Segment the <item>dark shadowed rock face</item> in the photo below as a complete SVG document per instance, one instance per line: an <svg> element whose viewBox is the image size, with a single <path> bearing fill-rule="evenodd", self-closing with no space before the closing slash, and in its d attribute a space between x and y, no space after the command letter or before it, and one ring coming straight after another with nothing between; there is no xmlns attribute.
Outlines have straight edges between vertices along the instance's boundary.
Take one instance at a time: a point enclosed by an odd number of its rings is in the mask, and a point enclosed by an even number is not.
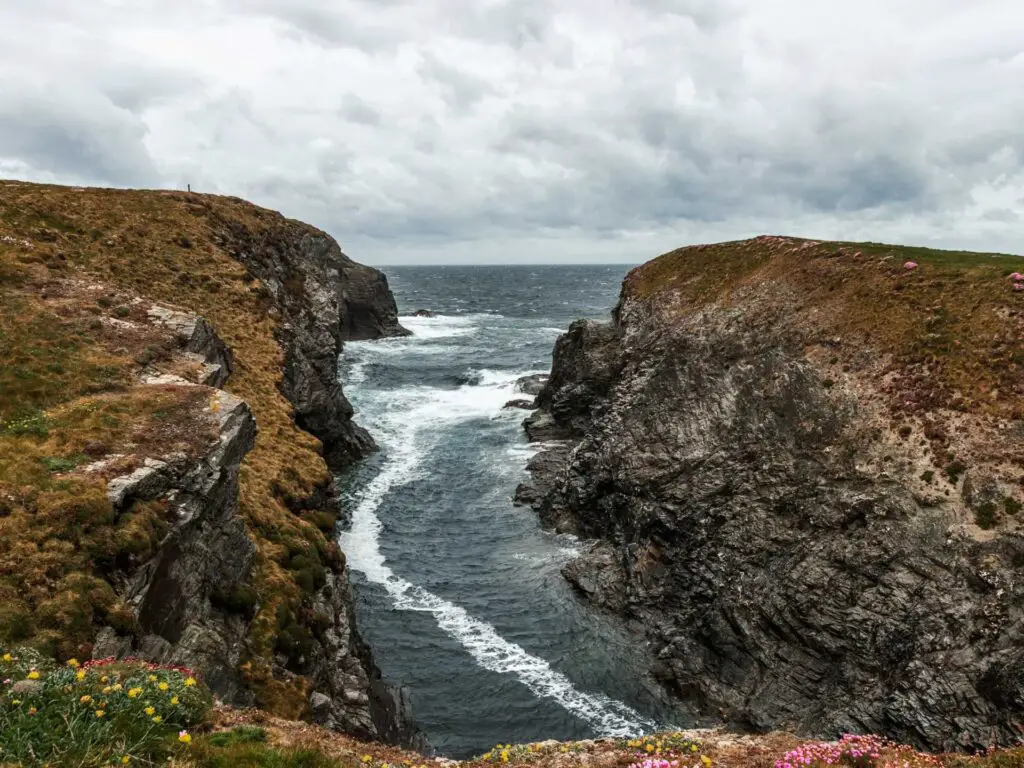
<svg viewBox="0 0 1024 768"><path fill-rule="evenodd" d="M114 574L112 581L137 615L139 635L120 637L110 626L100 631L93 648L93 657L120 656L133 653L154 661L183 665L202 671L205 680L224 700L248 706L254 702L238 671L247 624L244 617L216 609L214 594L230 594L245 582L256 551L238 514L238 476L240 463L256 437L256 423L246 403L227 393L213 389L211 402L217 405L209 417L216 425L216 434L205 453L193 461L181 455L167 457L167 461L152 461L126 478L118 478L108 483L108 495L117 514L135 502L166 498L177 522L153 558L130 571Z"/></svg>
<svg viewBox="0 0 1024 768"><path fill-rule="evenodd" d="M741 306L713 306L692 315L674 314L625 293L611 325L577 321L556 343L552 375L526 428L533 438L566 437L568 442L532 459L533 483L517 490L518 501L534 505L545 524L595 540L563 573L589 600L645 624L658 658L657 675L680 696L735 724L756 729L792 728L811 736L873 731L934 749L1016 742L1024 712L1024 543L1019 533L979 531L970 521L960 485L946 483L952 495L926 494L916 484L919 470L900 463L899 444L885 419L878 421L864 392L830 381L805 352L807 339L756 319ZM868 468L880 453L884 470Z"/></svg>
<svg viewBox="0 0 1024 768"><path fill-rule="evenodd" d="M341 281L341 331L343 340L366 340L397 336L407 336L411 333L399 324L396 305L385 275L378 270L348 260L339 270Z"/></svg>

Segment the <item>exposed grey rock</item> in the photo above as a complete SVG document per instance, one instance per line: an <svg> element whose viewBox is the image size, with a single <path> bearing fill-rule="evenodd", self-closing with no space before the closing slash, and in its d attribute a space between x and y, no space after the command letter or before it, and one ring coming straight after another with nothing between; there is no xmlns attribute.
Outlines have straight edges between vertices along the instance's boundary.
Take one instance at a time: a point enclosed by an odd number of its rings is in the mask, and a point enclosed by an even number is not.
<svg viewBox="0 0 1024 768"><path fill-rule="evenodd" d="M107 495L115 511L122 509L130 502L136 499L143 500L151 500L156 498L169 487L169 480L160 467L143 466L135 470L129 475L113 478L108 482Z"/></svg>
<svg viewBox="0 0 1024 768"><path fill-rule="evenodd" d="M533 440L571 434L573 443L532 462L533 484L516 495L535 504L543 522L601 541L564 568L564 574L589 600L645 625L658 657L657 675L681 697L742 727L795 730L808 735L833 736L845 731L878 733L933 749L1016 743L1024 708L1024 538L1006 533L979 541L960 532L952 505L921 508L904 477L872 475L858 469L858 456L870 448L856 430L858 404L824 383L799 346L767 328L748 327L742 312L721 310L683 331L640 307L620 307L613 325L577 322L557 341L552 375L525 427ZM984 480L971 478L975 498L993 497Z"/></svg>
<svg viewBox="0 0 1024 768"><path fill-rule="evenodd" d="M557 422L548 411L536 410L524 420L523 425L528 437L532 441L541 441L565 439L571 435L570 430Z"/></svg>
<svg viewBox="0 0 1024 768"><path fill-rule="evenodd" d="M319 692L314 692L310 698L310 707L314 722L322 725L326 723L329 717L332 704L331 698Z"/></svg>
<svg viewBox="0 0 1024 768"><path fill-rule="evenodd" d="M14 694L27 696L39 693L43 690L43 682L36 680L25 679L17 681L11 686L10 693Z"/></svg>
<svg viewBox="0 0 1024 768"><path fill-rule="evenodd" d="M549 374L534 374L521 377L515 383L515 391L524 393L533 396L537 396L550 378Z"/></svg>
<svg viewBox="0 0 1024 768"><path fill-rule="evenodd" d="M200 383L214 387L220 387L226 382L233 370L233 356L231 351L216 333L211 325L202 317L180 310L154 304L146 311L152 322L163 326L172 332L186 351L195 355L206 364Z"/></svg>
<svg viewBox="0 0 1024 768"><path fill-rule="evenodd" d="M426 309L419 309L412 313L414 317L435 317L436 313Z"/></svg>
<svg viewBox="0 0 1024 768"><path fill-rule="evenodd" d="M97 634L93 643L92 655L94 659L109 658L122 658L130 654L132 646L132 637L119 636L115 629L108 626L101 629Z"/></svg>

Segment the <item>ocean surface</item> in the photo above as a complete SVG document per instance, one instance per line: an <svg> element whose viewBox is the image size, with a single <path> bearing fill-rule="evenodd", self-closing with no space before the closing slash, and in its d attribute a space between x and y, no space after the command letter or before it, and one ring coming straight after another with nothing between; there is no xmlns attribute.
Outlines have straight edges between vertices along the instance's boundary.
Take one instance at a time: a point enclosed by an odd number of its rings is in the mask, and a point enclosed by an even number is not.
<svg viewBox="0 0 1024 768"><path fill-rule="evenodd" d="M338 371L359 423L370 431L382 449L342 479L352 526L339 537L356 584L358 624L387 680L409 690L415 722L438 753L458 758L480 753L499 743L635 734L670 725L685 725L647 674L644 638L580 600L558 571L579 549L575 538L541 531L534 511L513 506L511 496L536 448L527 444L520 425L527 411L502 408L520 375L549 371L553 343L574 318L607 319L628 266L519 267L394 267L386 270L409 338L347 344ZM437 313L431 319L410 316L418 308Z"/></svg>

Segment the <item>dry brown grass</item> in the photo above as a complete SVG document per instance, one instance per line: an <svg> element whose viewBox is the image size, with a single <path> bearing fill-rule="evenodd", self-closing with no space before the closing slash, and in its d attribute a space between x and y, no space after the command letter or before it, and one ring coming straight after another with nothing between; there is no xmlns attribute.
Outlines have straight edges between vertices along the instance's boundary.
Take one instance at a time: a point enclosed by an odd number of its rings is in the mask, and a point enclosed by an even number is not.
<svg viewBox="0 0 1024 768"><path fill-rule="evenodd" d="M543 768L623 768L643 762L645 758L676 760L681 768L773 768L787 752L811 741L783 732L759 734L740 734L717 729L685 731L670 735L652 735L643 740L644 745L664 742L666 750L652 753L619 740L603 739L575 742L547 742L531 745L508 745L507 760L503 758L504 745L499 745L483 756L463 761L425 758L419 754L379 744L363 742L310 725L281 719L260 711L222 708L214 710L212 730L218 734L241 728L243 733L264 733L258 746L237 752L252 759L264 752L278 751L296 760L267 764L378 768L402 766L448 765L475 768L504 765ZM916 752L906 745L886 744L877 760L863 761L870 768L1020 768L1024 763L1024 748L1000 749L977 755L953 754L932 755ZM213 764L215 760L230 760L231 746L218 750L205 735L191 759L185 754L174 765L199 766ZM670 741L689 743L691 748L673 751L667 747ZM306 763L294 757L306 754Z"/></svg>
<svg viewBox="0 0 1024 768"><path fill-rule="evenodd" d="M151 396L130 389L142 352L148 360L162 353L157 339L116 324L134 319L136 298L180 306L205 317L235 353L235 371L225 388L248 402L258 422L259 435L241 470L240 510L259 552L251 581L263 606L252 627L253 655L248 667L263 706L296 715L305 706L305 681L276 682L268 669L275 639L277 606L285 603L293 614L301 617L304 594L286 563L298 552L338 567L339 552L314 525L288 511L281 498L305 499L330 479L316 439L295 427L291 406L279 391L283 354L274 336L276 321L269 316L265 290L232 255L232 226L239 226L255 240L313 229L234 198L165 192L85 189L7 182L0 187L0 420L28 425L0 439L0 467L16 465L17 487L26 486L68 517L78 514L75 498L90 499L90 540L105 524L99 478L57 480L39 468L39 455L75 456L90 441L140 441L144 437L106 434L102 423L67 421L58 432L32 429L92 402L102 392L110 409L119 397L131 397L131 428L140 434L151 426L155 410L138 401ZM0 544L0 589L18 595L27 581L58 585L82 568L89 554L65 538L61 527L43 528L22 500L7 490L6 529L35 531L31 545L4 535ZM31 636L66 652L70 644L58 636L65 631L80 646L91 622L106 620L101 610L94 618L65 613L49 636L33 625ZM67 588L67 602L72 603L87 589ZM89 581L89 589L107 590Z"/></svg>

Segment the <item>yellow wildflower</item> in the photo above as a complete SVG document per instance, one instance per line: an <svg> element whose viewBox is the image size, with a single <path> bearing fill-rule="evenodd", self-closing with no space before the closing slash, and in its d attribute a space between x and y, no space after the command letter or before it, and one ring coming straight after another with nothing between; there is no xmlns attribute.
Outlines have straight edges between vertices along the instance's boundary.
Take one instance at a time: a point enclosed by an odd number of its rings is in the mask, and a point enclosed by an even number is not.
<svg viewBox="0 0 1024 768"><path fill-rule="evenodd" d="M101 718L105 716L105 711L101 709L99 709L94 712L96 718Z"/></svg>
<svg viewBox="0 0 1024 768"><path fill-rule="evenodd" d="M84 704L89 703L92 699L93 698L89 695L85 695L81 696L79 701Z"/></svg>
<svg viewBox="0 0 1024 768"><path fill-rule="evenodd" d="M504 763L509 761L509 750L507 749L503 749L501 753L501 759Z"/></svg>
<svg viewBox="0 0 1024 768"><path fill-rule="evenodd" d="M702 757L701 755L701 761L704 765L704 766L708 767L710 766L712 761L711 760L707 755L703 755Z"/></svg>
<svg viewBox="0 0 1024 768"><path fill-rule="evenodd" d="M122 764L129 764L130 760L131 759L129 755L124 755L121 760Z"/></svg>
<svg viewBox="0 0 1024 768"><path fill-rule="evenodd" d="M79 667L79 663L76 658L71 658L66 662L68 667L75 668Z"/></svg>
<svg viewBox="0 0 1024 768"><path fill-rule="evenodd" d="M159 690L163 691L167 691L169 687L167 682L160 682L158 686Z"/></svg>
<svg viewBox="0 0 1024 768"><path fill-rule="evenodd" d="M150 682L156 682L157 678L155 675L151 674L147 677Z"/></svg>
<svg viewBox="0 0 1024 768"><path fill-rule="evenodd" d="M139 696L142 692L142 688L138 687L133 688L129 689L128 694L129 698L135 698Z"/></svg>
<svg viewBox="0 0 1024 768"><path fill-rule="evenodd" d="M178 737L178 741L182 743L189 744L191 741L191 735L185 731L181 731Z"/></svg>
<svg viewBox="0 0 1024 768"><path fill-rule="evenodd" d="M196 685L197 683L196 679L192 677L188 677L184 682L185 687L191 687Z"/></svg>
<svg viewBox="0 0 1024 768"><path fill-rule="evenodd" d="M372 757L368 754L364 754L361 758L362 763L368 763L372 761Z"/></svg>
<svg viewBox="0 0 1024 768"><path fill-rule="evenodd" d="M9 653L5 653L2 658L4 662L11 662L12 660L12 655Z"/></svg>
<svg viewBox="0 0 1024 768"><path fill-rule="evenodd" d="M37 713L38 709L34 707L30 707L27 711L29 715L33 715Z"/></svg>
<svg viewBox="0 0 1024 768"><path fill-rule="evenodd" d="M179 703L179 697L177 696L173 696L170 700L171 705L177 706Z"/></svg>
<svg viewBox="0 0 1024 768"><path fill-rule="evenodd" d="M649 743L646 746L646 751L650 753L654 751L654 745L653 745Z"/></svg>
<svg viewBox="0 0 1024 768"><path fill-rule="evenodd" d="M153 722L158 724L162 721L162 717L158 715L151 718Z"/></svg>
<svg viewBox="0 0 1024 768"><path fill-rule="evenodd" d="M112 689L110 686L105 686L102 690L103 695L108 695L111 693Z"/></svg>
<svg viewBox="0 0 1024 768"><path fill-rule="evenodd" d="M147 706L144 710L145 714L149 716L150 716L154 715L156 710L153 706Z"/></svg>
<svg viewBox="0 0 1024 768"><path fill-rule="evenodd" d="M79 670L76 674L76 679L79 681L84 680L86 676L86 672L83 670Z"/></svg>
<svg viewBox="0 0 1024 768"><path fill-rule="evenodd" d="M40 678L40 674L37 670L32 670L27 674L27 679L32 680L36 680Z"/></svg>
<svg viewBox="0 0 1024 768"><path fill-rule="evenodd" d="M100 680L102 683L106 683L109 682L109 677L105 675L101 677Z"/></svg>
<svg viewBox="0 0 1024 768"><path fill-rule="evenodd" d="M123 686L119 683L118 683L111 687L113 691L121 691Z"/></svg>
<svg viewBox="0 0 1024 768"><path fill-rule="evenodd" d="M21 700L17 699L15 699L11 701L12 706L13 705L19 705L21 702Z"/></svg>
<svg viewBox="0 0 1024 768"><path fill-rule="evenodd" d="M694 745L691 745L691 752L696 752L698 751L698 747L696 744L692 744Z"/></svg>

